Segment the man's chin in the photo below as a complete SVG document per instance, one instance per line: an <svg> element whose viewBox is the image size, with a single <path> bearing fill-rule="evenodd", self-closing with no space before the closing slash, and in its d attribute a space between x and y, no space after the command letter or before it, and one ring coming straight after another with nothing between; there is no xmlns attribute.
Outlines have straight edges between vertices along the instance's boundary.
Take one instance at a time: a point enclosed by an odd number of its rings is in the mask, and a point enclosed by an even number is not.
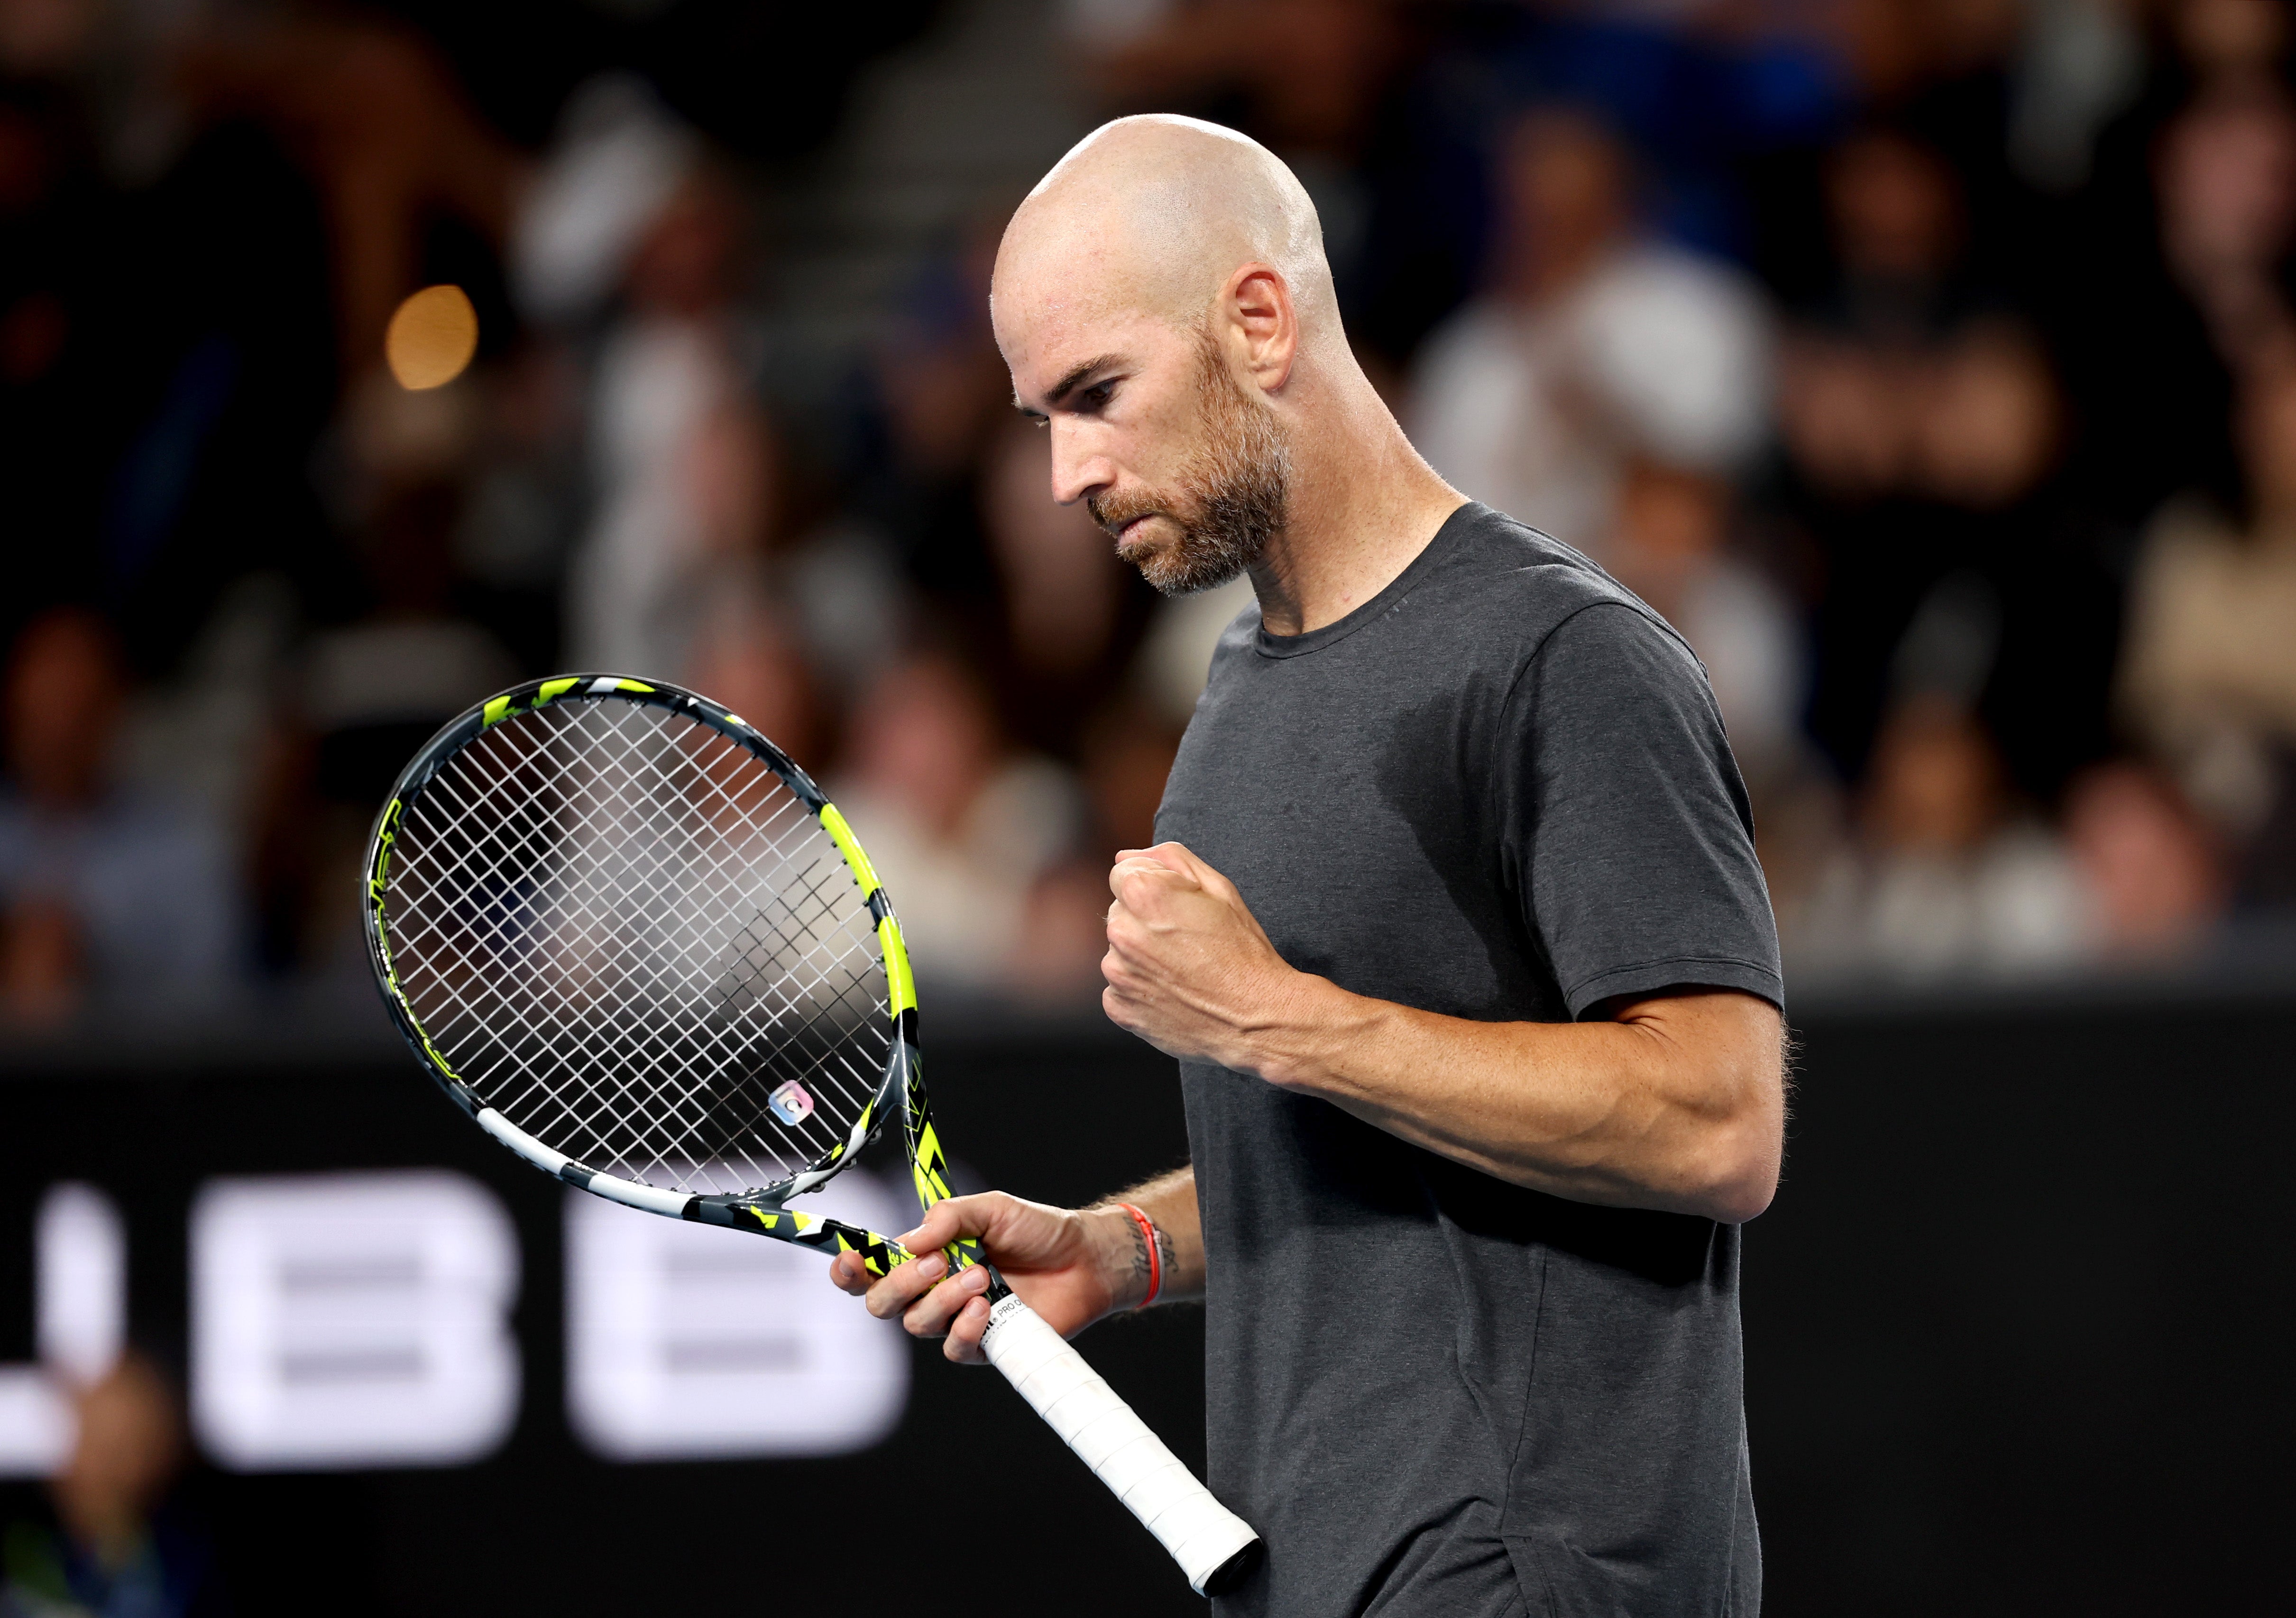
<svg viewBox="0 0 2296 1618"><path fill-rule="evenodd" d="M1206 553L1190 545L1185 536L1177 540L1128 539L1117 543L1118 558L1136 568L1146 582L1168 597L1198 593L1227 583L1245 570L1242 563L1230 553L1219 552Z"/></svg>
<svg viewBox="0 0 2296 1618"><path fill-rule="evenodd" d="M1183 581L1189 571L1184 549L1178 543L1143 537L1120 540L1116 547L1119 559L1136 568L1148 584L1167 595L1188 592Z"/></svg>

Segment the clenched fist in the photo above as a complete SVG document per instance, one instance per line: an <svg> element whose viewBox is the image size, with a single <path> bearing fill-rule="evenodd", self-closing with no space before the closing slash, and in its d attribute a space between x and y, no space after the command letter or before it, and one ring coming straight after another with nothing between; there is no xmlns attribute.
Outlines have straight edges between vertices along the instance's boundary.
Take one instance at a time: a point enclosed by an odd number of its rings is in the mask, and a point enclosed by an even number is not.
<svg viewBox="0 0 2296 1618"><path fill-rule="evenodd" d="M1210 1062L1283 1083L1283 1042L1275 1035L1291 1020L1301 997L1324 981L1297 971L1283 960L1231 882L1177 842L1121 852L1109 878L1114 900L1108 917L1103 1007L1113 1022L1175 1057Z"/></svg>

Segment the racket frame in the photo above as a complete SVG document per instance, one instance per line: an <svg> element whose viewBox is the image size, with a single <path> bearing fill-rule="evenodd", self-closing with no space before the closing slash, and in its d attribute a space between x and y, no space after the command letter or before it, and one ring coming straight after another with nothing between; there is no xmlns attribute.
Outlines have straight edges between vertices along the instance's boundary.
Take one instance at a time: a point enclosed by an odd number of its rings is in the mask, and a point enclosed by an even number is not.
<svg viewBox="0 0 2296 1618"><path fill-rule="evenodd" d="M844 818L808 773L768 739L721 704L669 683L609 674L578 674L523 682L474 706L441 729L401 772L371 830L364 862L363 924L371 965L393 1025L447 1098L499 1143L565 1183L644 1212L758 1233L829 1254L857 1252L870 1274L882 1276L912 1254L882 1234L785 1206L786 1199L817 1189L851 1163L896 1112L900 1115L920 1205L926 1211L950 1195L947 1167L922 1084L914 977L901 928L884 887ZM816 818L836 847L870 912L886 980L890 1046L877 1088L846 1138L786 1181L735 1194L690 1193L647 1185L599 1170L560 1153L509 1121L460 1075L426 1034L396 974L386 922L390 867L400 825L447 761L492 728L559 701L625 700L677 714L726 738L766 764ZM967 1238L947 1249L953 1271L982 1262L977 1243ZM992 1269L992 1295L1005 1290Z"/></svg>

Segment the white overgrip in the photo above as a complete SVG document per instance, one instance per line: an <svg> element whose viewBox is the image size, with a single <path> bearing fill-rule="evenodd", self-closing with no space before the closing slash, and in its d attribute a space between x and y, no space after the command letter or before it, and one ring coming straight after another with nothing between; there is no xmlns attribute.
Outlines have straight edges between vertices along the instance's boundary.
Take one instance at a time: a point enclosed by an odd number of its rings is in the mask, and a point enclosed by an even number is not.
<svg viewBox="0 0 2296 1618"><path fill-rule="evenodd" d="M1199 1594L1208 1580L1259 1538L1250 1527L1227 1510L1071 1347L1015 1295L996 1303L982 1344L987 1356L1037 1412L1168 1549Z"/></svg>

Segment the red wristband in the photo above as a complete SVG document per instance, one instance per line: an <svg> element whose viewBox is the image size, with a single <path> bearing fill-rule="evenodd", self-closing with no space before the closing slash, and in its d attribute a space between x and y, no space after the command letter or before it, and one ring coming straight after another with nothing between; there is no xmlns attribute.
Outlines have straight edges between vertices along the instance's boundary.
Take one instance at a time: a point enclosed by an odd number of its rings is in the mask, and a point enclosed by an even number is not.
<svg viewBox="0 0 2296 1618"><path fill-rule="evenodd" d="M1128 1214L1137 1224L1148 1254L1149 1283L1146 1294L1136 1307L1144 1308L1152 1303L1161 1289L1161 1261L1157 1230L1148 1217L1137 1207L1124 1202L1113 1205Z"/></svg>

